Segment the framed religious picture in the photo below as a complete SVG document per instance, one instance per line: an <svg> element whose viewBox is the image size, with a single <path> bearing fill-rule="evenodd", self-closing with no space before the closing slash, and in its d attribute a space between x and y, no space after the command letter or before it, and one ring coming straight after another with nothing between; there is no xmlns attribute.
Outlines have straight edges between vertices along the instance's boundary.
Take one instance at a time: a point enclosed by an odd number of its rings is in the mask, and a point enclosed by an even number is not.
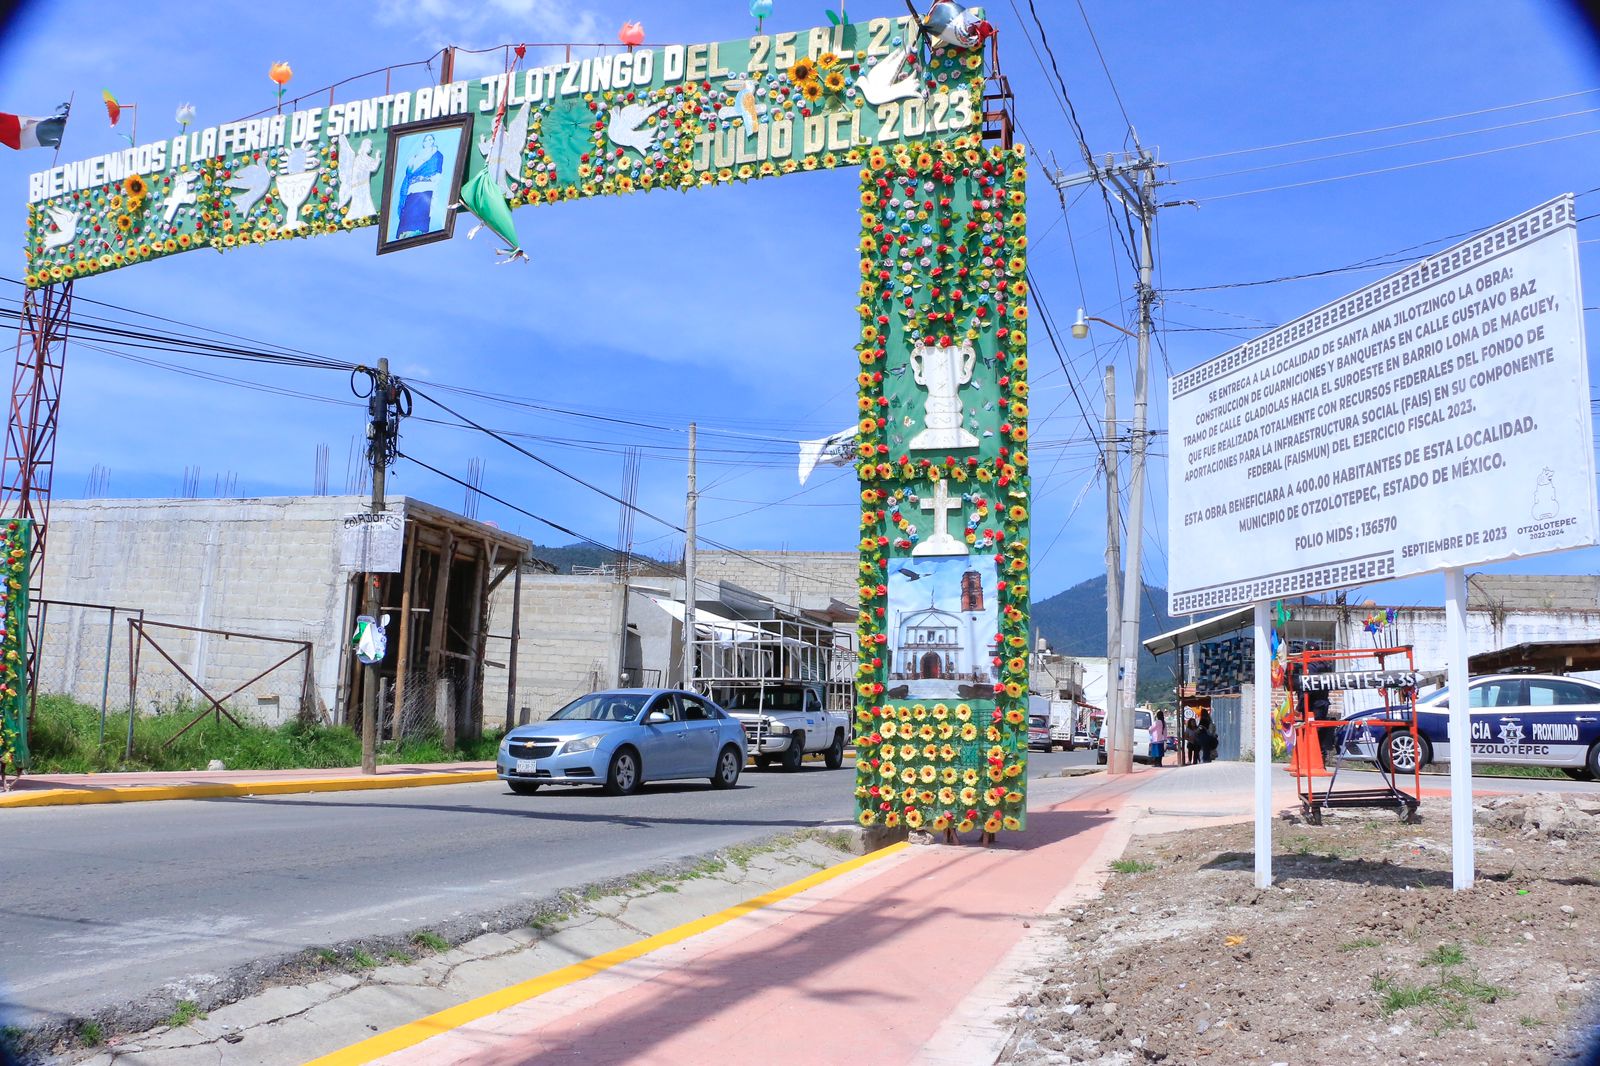
<svg viewBox="0 0 1600 1066"><path fill-rule="evenodd" d="M450 238L466 169L471 141L473 118L472 114L407 123L390 128L383 176L377 253L382 254Z"/></svg>

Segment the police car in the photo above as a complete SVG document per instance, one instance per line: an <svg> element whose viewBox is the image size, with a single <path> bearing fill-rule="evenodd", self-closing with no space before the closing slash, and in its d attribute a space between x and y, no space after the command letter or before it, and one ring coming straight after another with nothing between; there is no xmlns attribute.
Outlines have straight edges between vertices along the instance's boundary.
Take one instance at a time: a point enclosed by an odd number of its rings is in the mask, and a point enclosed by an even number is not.
<svg viewBox="0 0 1600 1066"><path fill-rule="evenodd" d="M1580 678L1541 674L1499 674L1476 677L1469 680L1469 709L1471 724L1471 759L1474 764L1494 763L1558 768L1579 780L1600 779L1600 685ZM1344 719L1352 725L1337 731L1345 757L1374 761L1395 772L1410 773L1419 765L1451 761L1447 690L1442 688L1418 700L1416 707L1418 734L1415 744L1409 732L1361 726L1362 719L1386 715L1383 709L1361 711Z"/></svg>

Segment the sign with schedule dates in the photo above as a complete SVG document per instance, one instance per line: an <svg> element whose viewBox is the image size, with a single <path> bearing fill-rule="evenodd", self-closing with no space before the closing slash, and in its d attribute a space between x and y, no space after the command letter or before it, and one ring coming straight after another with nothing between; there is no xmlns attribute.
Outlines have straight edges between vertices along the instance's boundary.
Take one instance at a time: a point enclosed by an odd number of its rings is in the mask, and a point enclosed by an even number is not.
<svg viewBox="0 0 1600 1066"><path fill-rule="evenodd" d="M1568 193L1170 379L1169 613L1180 615L1596 544L1595 466L1573 199Z"/></svg>

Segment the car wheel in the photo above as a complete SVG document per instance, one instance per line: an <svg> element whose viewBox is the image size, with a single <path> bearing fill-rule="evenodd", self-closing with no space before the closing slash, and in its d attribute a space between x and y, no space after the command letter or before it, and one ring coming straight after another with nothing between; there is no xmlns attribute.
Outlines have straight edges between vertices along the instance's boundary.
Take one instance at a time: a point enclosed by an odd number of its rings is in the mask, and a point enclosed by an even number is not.
<svg viewBox="0 0 1600 1066"><path fill-rule="evenodd" d="M1580 781L1590 781L1594 779L1592 773L1585 767L1563 767L1562 772L1573 780Z"/></svg>
<svg viewBox="0 0 1600 1066"><path fill-rule="evenodd" d="M611 760L604 791L613 796L628 795L637 792L641 784L642 775L637 754L630 748L623 747L616 752Z"/></svg>
<svg viewBox="0 0 1600 1066"><path fill-rule="evenodd" d="M1098 765L1106 765L1108 760L1106 752L1097 752L1096 761Z"/></svg>
<svg viewBox="0 0 1600 1066"><path fill-rule="evenodd" d="M787 772L795 772L801 768L804 752L805 735L803 731L799 731L792 734L790 747L782 755L782 767Z"/></svg>
<svg viewBox="0 0 1600 1066"><path fill-rule="evenodd" d="M511 791L518 795L531 795L537 792L541 786L539 782L533 782L510 780L506 782Z"/></svg>
<svg viewBox="0 0 1600 1066"><path fill-rule="evenodd" d="M770 768L773 762L773 757L765 755L760 755L756 757L756 765L758 769L765 770Z"/></svg>
<svg viewBox="0 0 1600 1066"><path fill-rule="evenodd" d="M1409 731L1394 730L1387 735L1379 749L1379 756L1384 768L1392 774L1408 774L1428 765L1432 760L1431 744L1425 737L1413 737Z"/></svg>
<svg viewBox="0 0 1600 1066"><path fill-rule="evenodd" d="M716 767L710 780L713 787L719 789L730 789L736 785L742 769L742 765L737 748L731 744L724 747L719 755Z"/></svg>
<svg viewBox="0 0 1600 1066"><path fill-rule="evenodd" d="M836 770L841 768L843 763L845 746L844 733L842 729L836 731L833 743L825 753L824 760L826 768L830 770Z"/></svg>
<svg viewBox="0 0 1600 1066"><path fill-rule="evenodd" d="M1600 779L1600 742L1596 742L1589 750L1586 762L1586 768L1591 779Z"/></svg>

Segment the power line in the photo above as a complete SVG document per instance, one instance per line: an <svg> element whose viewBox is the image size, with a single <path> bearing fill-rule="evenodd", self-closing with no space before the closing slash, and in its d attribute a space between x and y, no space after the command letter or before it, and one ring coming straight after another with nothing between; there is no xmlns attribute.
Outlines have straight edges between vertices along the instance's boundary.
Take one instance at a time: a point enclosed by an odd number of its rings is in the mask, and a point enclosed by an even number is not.
<svg viewBox="0 0 1600 1066"><path fill-rule="evenodd" d="M1481 115L1574 98L1600 91L1596 89L1585 89L1548 97L1479 109L1452 115L1427 118L1356 131L1332 134L1269 145L1243 148L1190 157L1170 164L1177 166L1246 154L1257 153L1409 128Z"/></svg>

